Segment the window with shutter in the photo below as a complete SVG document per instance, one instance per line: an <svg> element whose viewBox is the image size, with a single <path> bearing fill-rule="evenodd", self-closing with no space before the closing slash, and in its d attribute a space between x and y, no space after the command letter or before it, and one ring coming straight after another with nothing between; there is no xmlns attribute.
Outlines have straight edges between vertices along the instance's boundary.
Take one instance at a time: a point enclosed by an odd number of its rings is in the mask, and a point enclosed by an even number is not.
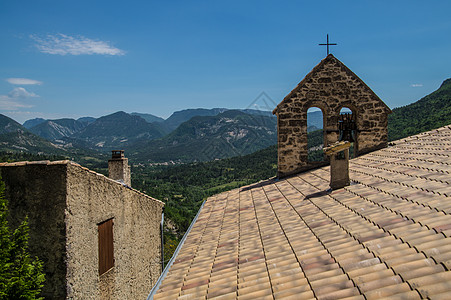
<svg viewBox="0 0 451 300"><path fill-rule="evenodd" d="M114 262L113 233L113 218L98 224L98 238L99 260L99 275L102 275L114 266Z"/></svg>

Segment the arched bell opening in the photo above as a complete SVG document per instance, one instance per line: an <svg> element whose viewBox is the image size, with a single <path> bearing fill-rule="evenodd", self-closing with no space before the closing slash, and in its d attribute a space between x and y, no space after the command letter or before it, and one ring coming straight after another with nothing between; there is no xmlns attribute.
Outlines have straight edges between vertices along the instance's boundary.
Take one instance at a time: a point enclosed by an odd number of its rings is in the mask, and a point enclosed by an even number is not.
<svg viewBox="0 0 451 300"><path fill-rule="evenodd" d="M311 106L307 111L307 136L308 162L322 162L326 159L324 154L323 149L325 142L325 136L324 132L325 124L324 111L320 108L315 106Z"/></svg>
<svg viewBox="0 0 451 300"><path fill-rule="evenodd" d="M339 134L338 141L347 141L351 142L351 147L349 151L350 158L354 158L358 152L358 139L357 120L357 116L355 110L349 107L343 106L340 111L338 119L338 128Z"/></svg>

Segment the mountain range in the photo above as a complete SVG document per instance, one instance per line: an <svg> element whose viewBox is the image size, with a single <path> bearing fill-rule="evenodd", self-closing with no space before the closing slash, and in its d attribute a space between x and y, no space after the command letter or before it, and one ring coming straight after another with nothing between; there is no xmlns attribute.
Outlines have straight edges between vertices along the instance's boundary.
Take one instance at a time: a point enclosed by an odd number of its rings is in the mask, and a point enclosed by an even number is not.
<svg viewBox="0 0 451 300"><path fill-rule="evenodd" d="M269 111L245 110L233 110L222 108L212 109L188 109L175 112L165 120L151 114L118 112L95 119L88 117L77 119L59 119L55 120L33 119L25 122L22 130L32 133L51 142L54 147L61 149L86 149L103 152L115 149L126 149L129 156L133 156L140 160L159 162L171 160L189 161L214 159L249 153L276 143L276 119Z"/></svg>
<svg viewBox="0 0 451 300"><path fill-rule="evenodd" d="M214 117L231 109L221 108L205 109L199 108L197 109L188 109L174 112L169 118L165 119L146 113L140 113L134 112L130 114L123 112L117 112L97 119L90 117L85 117L77 119L65 119L47 120L40 118L32 119L25 122L23 126L37 135L54 142L61 143L67 142L80 144L92 149L106 149L110 147L114 148L128 146L138 141L146 141L161 138L171 133L184 123L190 120L194 117ZM309 113L308 126L308 130L310 131L322 128L322 113L319 111ZM267 117L276 120L270 111L262 111L250 109L243 109L238 111L255 118L260 117Z"/></svg>
<svg viewBox="0 0 451 300"><path fill-rule="evenodd" d="M128 149L129 155L139 161L146 161L161 162L173 160L177 160L185 162L190 161L205 161L246 154L265 148L277 142L276 125L276 118L262 115L252 115L236 110L227 110L214 116L196 116L178 126L173 132L162 138L149 143L144 142L135 144Z"/></svg>
<svg viewBox="0 0 451 300"><path fill-rule="evenodd" d="M97 119L80 130L68 136L64 141L80 141L85 143L89 148L101 150L102 149L112 150L114 148L121 148L129 145L135 142L144 140L147 141L163 137L166 133L160 129L158 125L146 121L140 116L128 114L124 112L120 111Z"/></svg>
<svg viewBox="0 0 451 300"><path fill-rule="evenodd" d="M0 115L0 151L13 152L45 153L65 156L71 159L88 159L92 161L102 161L110 150L125 149L132 160L138 163L178 161L182 162L203 161L248 154L276 143L276 118L269 111L245 110L233 110L222 108L212 109L189 109L176 112L166 119L145 113L132 113L118 112L98 118L86 117L76 119L59 119L55 120L35 119L26 121L23 126L8 117ZM389 117L389 140L396 139L446 125L451 124L451 79L446 79L438 90L416 102L403 107L393 109L393 113ZM316 111L308 114L308 131L322 128L322 112Z"/></svg>
<svg viewBox="0 0 451 300"><path fill-rule="evenodd" d="M87 123L81 122L77 120L71 119L60 119L56 120L46 120L32 127L28 128L31 132L46 139L51 141L61 139L59 138L70 136L80 131L87 126Z"/></svg>
<svg viewBox="0 0 451 300"><path fill-rule="evenodd" d="M23 126L8 117L1 115L3 134L0 134L0 151L21 151L33 153L45 153L63 155L73 159L75 153L84 159L83 153L89 153L92 159L102 156L115 149L125 149L129 156L138 161L163 162L172 160L186 162L221 158L250 153L276 143L276 118L269 112L261 112L253 110L233 110L222 108L212 109L189 109L176 112L165 120L150 114L136 113L129 114L121 111L95 119L88 117L76 119L58 119L54 120L34 119L26 121Z"/></svg>
<svg viewBox="0 0 451 300"><path fill-rule="evenodd" d="M60 149L47 140L32 133L20 124L12 119L0 114L0 150L7 152L26 152L40 154L38 153L61 154L65 151Z"/></svg>

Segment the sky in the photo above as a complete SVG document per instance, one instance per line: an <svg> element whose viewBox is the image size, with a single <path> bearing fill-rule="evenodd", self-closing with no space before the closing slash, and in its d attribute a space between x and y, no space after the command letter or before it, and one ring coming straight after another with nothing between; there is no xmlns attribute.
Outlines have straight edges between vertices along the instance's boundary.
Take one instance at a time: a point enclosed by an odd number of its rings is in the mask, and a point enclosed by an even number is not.
<svg viewBox="0 0 451 300"><path fill-rule="evenodd" d="M88 117L98 117L119 111L147 113L166 118L176 111L189 108L211 108L215 107L273 109L326 55L326 48L317 44L325 43L327 33L331 43L339 44L330 48L331 53L352 70L391 108L407 105L436 90L444 80L451 77L451 1L334 0L312 1L295 0L277 1L199 1L130 1L6 0L0 2L0 112L22 123L26 120L38 117L47 119Z"/></svg>

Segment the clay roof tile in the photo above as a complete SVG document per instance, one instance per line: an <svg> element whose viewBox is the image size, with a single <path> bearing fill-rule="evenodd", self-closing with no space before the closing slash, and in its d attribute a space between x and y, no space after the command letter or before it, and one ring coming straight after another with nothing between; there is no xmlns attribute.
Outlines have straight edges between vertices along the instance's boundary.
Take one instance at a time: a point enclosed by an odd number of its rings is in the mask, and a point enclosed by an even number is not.
<svg viewBox="0 0 451 300"><path fill-rule="evenodd" d="M168 295L181 295L179 291L197 288L209 280L206 297L223 297L227 299L271 299L275 298L300 299L346 297L350 299L374 299L385 297L392 299L411 299L434 296L445 299L451 294L451 250L451 198L451 183L446 177L450 171L449 153L436 146L438 142L451 144L451 131L450 126L405 139L410 142L396 141L393 146L364 155L349 162L352 185L328 194L329 168L323 167L277 181L269 181L213 196L207 200L185 243L156 294L154 299Z"/></svg>

